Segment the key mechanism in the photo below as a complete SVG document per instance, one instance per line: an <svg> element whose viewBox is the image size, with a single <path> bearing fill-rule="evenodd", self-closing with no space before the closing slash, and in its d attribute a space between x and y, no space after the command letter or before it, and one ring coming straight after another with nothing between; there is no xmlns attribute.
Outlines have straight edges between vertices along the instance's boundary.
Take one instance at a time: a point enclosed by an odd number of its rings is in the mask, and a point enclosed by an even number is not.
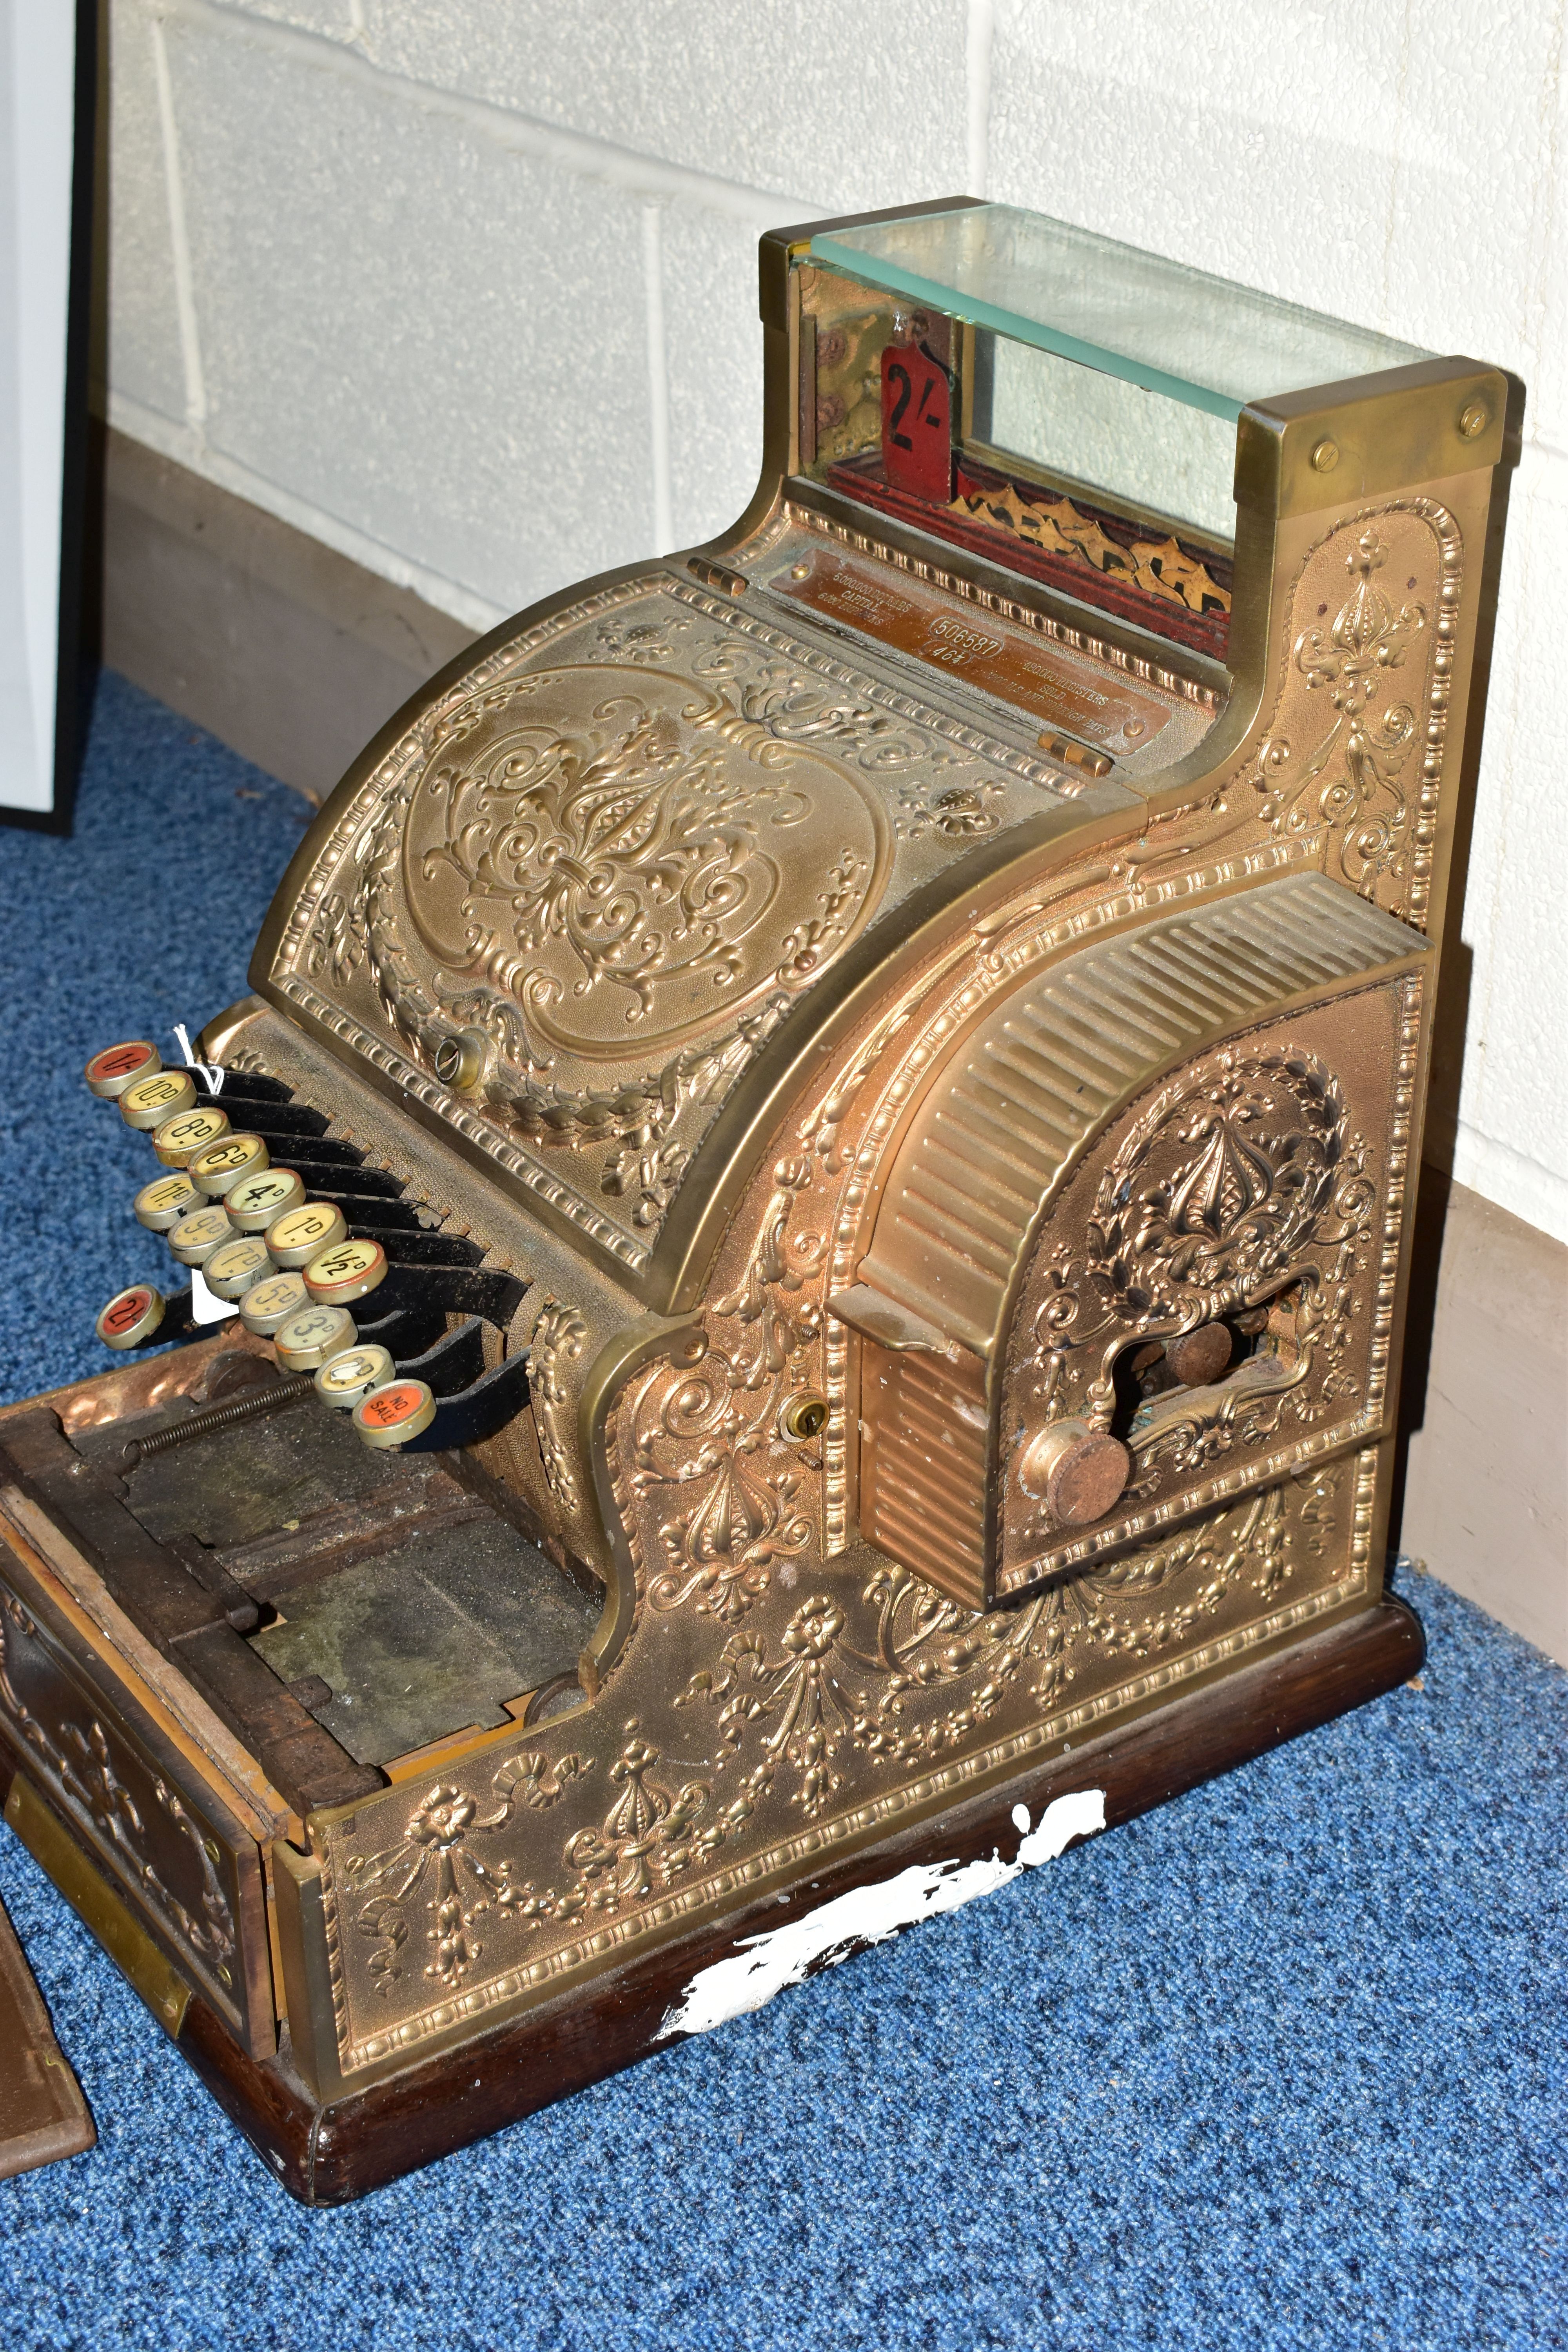
<svg viewBox="0 0 1568 2352"><path fill-rule="evenodd" d="M267 1144L257 1135L229 1133L195 1152L186 1169L194 1184L203 1194L215 1198L225 1198L243 1179L267 1170L269 1157Z"/></svg>
<svg viewBox="0 0 1568 2352"><path fill-rule="evenodd" d="M269 1166L260 1172L244 1173L224 1197L226 1211L237 1230L248 1234L264 1234L280 1216L303 1204L307 1194L304 1181L296 1171L284 1167Z"/></svg>
<svg viewBox="0 0 1568 2352"><path fill-rule="evenodd" d="M136 1192L132 1206L137 1221L151 1231L169 1233L185 1214L205 1204L202 1196L185 1172L175 1172L154 1180Z"/></svg>
<svg viewBox="0 0 1568 2352"><path fill-rule="evenodd" d="M1166 1341L1164 1358L1178 1381L1185 1387L1205 1387L1219 1380L1232 1360L1233 1337L1223 1322L1214 1321Z"/></svg>
<svg viewBox="0 0 1568 2352"><path fill-rule="evenodd" d="M167 1120L194 1108L197 1097L195 1083L186 1071L161 1070L132 1081L118 1097L121 1115L128 1126L142 1131L154 1130Z"/></svg>
<svg viewBox="0 0 1568 2352"><path fill-rule="evenodd" d="M275 1265L285 1270L300 1269L346 1237L347 1224L342 1211L334 1203L310 1200L300 1207L288 1211L266 1228L268 1250Z"/></svg>
<svg viewBox="0 0 1568 2352"><path fill-rule="evenodd" d="M167 1166L187 1170L193 1158L226 1134L230 1124L226 1113L209 1106L202 1106L174 1114L153 1129L153 1141L156 1156Z"/></svg>
<svg viewBox="0 0 1568 2352"><path fill-rule="evenodd" d="M365 1444L376 1450L397 1448L420 1435L435 1419L437 1401L429 1386L422 1381L403 1378L372 1391L353 1408L353 1425Z"/></svg>
<svg viewBox="0 0 1568 2352"><path fill-rule="evenodd" d="M84 1076L90 1092L102 1099L119 1099L138 1080L156 1075L163 1068L159 1052L150 1041L137 1040L109 1046L91 1057L85 1067Z"/></svg>

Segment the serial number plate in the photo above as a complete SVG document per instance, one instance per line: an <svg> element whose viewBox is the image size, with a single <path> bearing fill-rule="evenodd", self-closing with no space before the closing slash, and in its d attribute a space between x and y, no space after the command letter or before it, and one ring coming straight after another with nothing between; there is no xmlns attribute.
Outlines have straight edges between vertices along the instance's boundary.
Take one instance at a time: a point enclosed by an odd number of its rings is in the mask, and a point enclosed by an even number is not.
<svg viewBox="0 0 1568 2352"><path fill-rule="evenodd" d="M770 582L775 591L964 680L1087 742L1122 753L1142 749L1166 724L1173 709L1157 697L1101 678L1088 658L1035 639L988 615L903 593L878 574L828 551L814 552L804 580L786 571Z"/></svg>

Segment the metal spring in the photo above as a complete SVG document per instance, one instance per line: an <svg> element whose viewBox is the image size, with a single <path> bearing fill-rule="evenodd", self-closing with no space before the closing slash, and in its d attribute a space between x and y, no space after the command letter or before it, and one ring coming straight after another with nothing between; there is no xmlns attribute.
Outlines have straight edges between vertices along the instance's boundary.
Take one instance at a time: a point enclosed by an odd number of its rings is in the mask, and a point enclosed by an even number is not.
<svg viewBox="0 0 1568 2352"><path fill-rule="evenodd" d="M123 1467L131 1469L150 1458L226 1427L274 1410L305 1394L313 1385L311 1373L297 1374L237 1399L198 1412L141 1441L132 1441L124 1450Z"/></svg>

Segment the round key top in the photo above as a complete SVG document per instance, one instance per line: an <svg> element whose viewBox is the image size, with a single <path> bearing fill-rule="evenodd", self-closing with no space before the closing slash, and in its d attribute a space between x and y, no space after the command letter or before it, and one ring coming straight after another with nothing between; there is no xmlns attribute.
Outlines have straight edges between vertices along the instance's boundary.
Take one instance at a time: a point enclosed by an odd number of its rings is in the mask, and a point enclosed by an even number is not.
<svg viewBox="0 0 1568 2352"><path fill-rule="evenodd" d="M349 1237L340 1241L307 1263L303 1269L305 1284L313 1299L335 1305L347 1305L369 1294L384 1280L388 1263L381 1244L363 1237Z"/></svg>
<svg viewBox="0 0 1568 2352"><path fill-rule="evenodd" d="M182 1217L167 1235L170 1250L179 1263L187 1266L203 1266L223 1244L233 1238L233 1229L221 1205L206 1202Z"/></svg>
<svg viewBox="0 0 1568 2352"><path fill-rule="evenodd" d="M159 1328L164 1316L166 1303L163 1295L152 1286L140 1285L121 1291L106 1305L95 1320L97 1336L112 1349L133 1349Z"/></svg>
<svg viewBox="0 0 1568 2352"><path fill-rule="evenodd" d="M301 1277L295 1272L265 1276L245 1293L239 1302L240 1317L247 1328L261 1336L270 1336L289 1318L310 1304Z"/></svg>
<svg viewBox="0 0 1568 2352"><path fill-rule="evenodd" d="M365 1444L377 1449L398 1447L424 1432L434 1419L437 1403L431 1388L418 1380L396 1380L370 1391L353 1410L353 1425Z"/></svg>
<svg viewBox="0 0 1568 2352"><path fill-rule="evenodd" d="M343 1308L311 1304L292 1316L272 1335L278 1360L291 1371L315 1370L334 1356L353 1347L358 1336L353 1318Z"/></svg>
<svg viewBox="0 0 1568 2352"><path fill-rule="evenodd" d="M215 1107L204 1106L179 1113L160 1124L153 1132L153 1149L158 1158L167 1166L187 1169L193 1157L227 1134L229 1123L226 1114Z"/></svg>
<svg viewBox="0 0 1568 2352"><path fill-rule="evenodd" d="M374 1389L379 1388L395 1380L395 1365L390 1351L378 1344L359 1344L328 1359L315 1374L314 1390L326 1403L339 1408L352 1410Z"/></svg>
<svg viewBox="0 0 1568 2352"><path fill-rule="evenodd" d="M261 1172L243 1175L224 1197L226 1210L236 1228L246 1233L262 1233L283 1213L302 1204L306 1197L304 1182L294 1171L270 1166Z"/></svg>
<svg viewBox="0 0 1568 2352"><path fill-rule="evenodd" d="M228 1134L195 1151L187 1166L191 1180L201 1192L214 1198L225 1197L242 1178L267 1170L269 1158L268 1148L260 1137L240 1134Z"/></svg>
<svg viewBox="0 0 1568 2352"><path fill-rule="evenodd" d="M168 1232L187 1212L204 1204L202 1197L185 1172L175 1172L158 1178L141 1189L134 1197L133 1209L138 1221L151 1231Z"/></svg>
<svg viewBox="0 0 1568 2352"><path fill-rule="evenodd" d="M268 1247L275 1264L281 1268L300 1268L346 1235L346 1223L340 1209L331 1202L311 1201L286 1213L267 1228Z"/></svg>
<svg viewBox="0 0 1568 2352"><path fill-rule="evenodd" d="M132 1128L144 1130L155 1129L169 1118L191 1108L195 1101L195 1083L185 1070L161 1070L154 1075L136 1079L118 1097L121 1118Z"/></svg>
<svg viewBox="0 0 1568 2352"><path fill-rule="evenodd" d="M137 1080L155 1075L163 1067L157 1049L149 1041L132 1041L111 1045L93 1056L86 1066L84 1075L90 1092L102 1098L118 1099Z"/></svg>
<svg viewBox="0 0 1568 2352"><path fill-rule="evenodd" d="M258 1282L272 1273L271 1263L264 1239L258 1235L240 1235L223 1243L206 1260L201 1270L209 1288L219 1297L228 1301L239 1301Z"/></svg>

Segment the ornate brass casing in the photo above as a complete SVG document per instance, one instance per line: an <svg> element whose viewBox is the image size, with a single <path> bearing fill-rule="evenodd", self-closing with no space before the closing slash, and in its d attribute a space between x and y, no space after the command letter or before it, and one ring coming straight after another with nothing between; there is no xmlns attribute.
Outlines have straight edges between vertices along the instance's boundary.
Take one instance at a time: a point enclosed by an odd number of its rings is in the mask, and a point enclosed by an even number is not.
<svg viewBox="0 0 1568 2352"><path fill-rule="evenodd" d="M203 1055L302 1105L435 1234L521 1290L485 1338L488 1373L527 1352L527 1405L465 1448L465 1471L604 1607L574 1669L499 1724L462 1718L426 1749L374 1757L351 1797L299 1803L217 1738L168 1748L169 1689L142 1688L66 1538L16 1490L0 1491L11 1548L0 1731L121 1904L251 2054L287 2017L289 2064L323 2103L386 2081L730 1918L764 1889L804 1902L821 1870L1191 1695L1374 1609L1381 1590L1414 1193L1447 911L1457 899L1519 388L1468 360L1403 360L1302 391L1207 398L1234 420L1235 538L1165 495L1152 499L1005 441L1003 299L900 292L855 221L764 238L765 467L748 513L710 546L592 580L510 621L431 682L356 761L303 842L257 944L250 996L205 1032ZM921 383L951 385L949 499L910 490L894 456L900 352L921 353ZM896 227L961 215L955 203L880 217Z"/></svg>

